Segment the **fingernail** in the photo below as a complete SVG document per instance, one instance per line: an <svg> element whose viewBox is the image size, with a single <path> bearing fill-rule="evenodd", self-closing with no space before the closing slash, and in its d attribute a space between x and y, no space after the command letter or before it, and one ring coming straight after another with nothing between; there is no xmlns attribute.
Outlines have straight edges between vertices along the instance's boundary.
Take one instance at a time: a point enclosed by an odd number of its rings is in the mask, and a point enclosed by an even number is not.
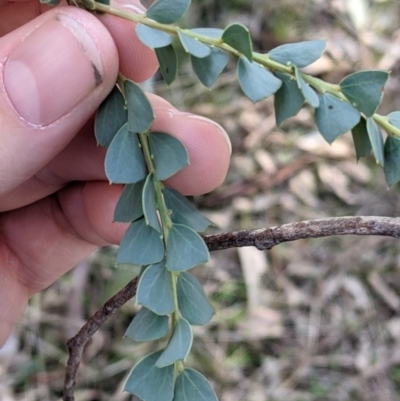
<svg viewBox="0 0 400 401"><path fill-rule="evenodd" d="M49 125L68 113L102 82L103 70L100 54L93 40L83 26L73 19L65 15L59 14L54 18L47 21L28 36L9 57L5 64L4 71L4 86L12 105L22 119L33 125L44 126Z"/></svg>

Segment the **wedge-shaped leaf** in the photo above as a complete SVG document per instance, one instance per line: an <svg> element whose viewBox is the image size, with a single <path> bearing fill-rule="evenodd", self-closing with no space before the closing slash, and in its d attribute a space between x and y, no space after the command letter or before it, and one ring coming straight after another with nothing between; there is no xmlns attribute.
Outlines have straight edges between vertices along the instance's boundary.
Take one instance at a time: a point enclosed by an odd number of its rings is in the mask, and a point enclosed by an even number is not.
<svg viewBox="0 0 400 401"><path fill-rule="evenodd" d="M107 151L105 161L105 169L107 177L111 183L116 183L129 184L138 182L146 176L146 166L143 155L140 149L137 134L129 131L126 123L117 133L111 143Z"/></svg>
<svg viewBox="0 0 400 401"><path fill-rule="evenodd" d="M164 180L170 177L187 165L189 164L189 157L185 147L178 139L168 134L160 132L151 132L149 136L150 149L152 154L156 171L155 174L155 179L160 180Z"/></svg>
<svg viewBox="0 0 400 401"><path fill-rule="evenodd" d="M218 401L217 397L211 385L205 377L201 374L195 370L190 368L185 368L182 372L178 377L175 384L175 390L174 401Z"/></svg>
<svg viewBox="0 0 400 401"><path fill-rule="evenodd" d="M172 364L175 362L185 360L191 348L193 340L193 334L190 326L188 322L184 319L180 318L175 326L173 334L167 346L156 362L156 366L161 368Z"/></svg>
<svg viewBox="0 0 400 401"><path fill-rule="evenodd" d="M252 60L252 53L253 49L252 46L252 42L249 30L243 24L235 23L228 26L224 31L222 35L222 40L227 44L242 54L251 62Z"/></svg>
<svg viewBox="0 0 400 401"><path fill-rule="evenodd" d="M182 45L186 52L196 57L201 58L206 57L210 55L211 49L210 47L202 43L196 39L184 33L180 30L178 30L178 35Z"/></svg>
<svg viewBox="0 0 400 401"><path fill-rule="evenodd" d="M135 341L140 342L151 341L159 339L163 337L167 334L169 318L166 316L160 316L143 306L136 315L128 327L125 335Z"/></svg>
<svg viewBox="0 0 400 401"><path fill-rule="evenodd" d="M146 223L148 225L161 233L161 228L157 213L155 198L154 187L154 183L153 174L149 174L144 185L142 195L142 203L143 211Z"/></svg>
<svg viewBox="0 0 400 401"><path fill-rule="evenodd" d="M191 32L208 37L210 37L216 39L221 38L224 31L222 29L214 28L193 28L195 29L191 29Z"/></svg>
<svg viewBox="0 0 400 401"><path fill-rule="evenodd" d="M125 101L119 89L115 86L111 92L102 103L99 108L96 115L94 129L97 142L102 146L108 147L116 134L127 121L127 112L125 108Z"/></svg>
<svg viewBox="0 0 400 401"><path fill-rule="evenodd" d="M380 164L383 168L384 164L384 145L382 135L380 131L378 126L371 117L367 119L367 130L372 148L373 153L377 164Z"/></svg>
<svg viewBox="0 0 400 401"><path fill-rule="evenodd" d="M278 47L270 51L268 55L271 59L276 61L282 64L289 65L294 65L300 68L308 65L319 59L322 55L326 47L326 40L312 40L314 41L309 41L287 44Z"/></svg>
<svg viewBox="0 0 400 401"><path fill-rule="evenodd" d="M142 202L142 191L144 183L144 179L134 184L129 184L125 186L122 192L115 208L114 215L114 221L119 222L131 222L136 220L143 215Z"/></svg>
<svg viewBox="0 0 400 401"><path fill-rule="evenodd" d="M179 309L183 317L192 325L205 325L210 321L215 312L207 298L202 286L196 278L188 273L182 271L177 280L177 289Z"/></svg>
<svg viewBox="0 0 400 401"><path fill-rule="evenodd" d="M140 277L137 293L137 302L159 315L166 315L174 311L174 301L171 280L169 271L165 267L165 263L163 260L162 262L149 266Z"/></svg>
<svg viewBox="0 0 400 401"><path fill-rule="evenodd" d="M212 48L209 56L203 58L199 58L192 56L191 57L192 68L199 79L205 87L211 88L228 63L229 59L228 55L224 52L216 48Z"/></svg>
<svg viewBox="0 0 400 401"><path fill-rule="evenodd" d="M166 266L169 271L178 271L187 270L199 264L207 262L209 258L209 253L207 247L201 237L192 229L186 226L178 224L173 224L170 230L166 246L167 256Z"/></svg>
<svg viewBox="0 0 400 401"><path fill-rule="evenodd" d="M121 242L117 255L117 263L126 263L138 265L147 265L160 262L164 257L164 245L161 237L159 233L151 227L147 225L144 218L142 218L130 224Z"/></svg>
<svg viewBox="0 0 400 401"><path fill-rule="evenodd" d="M151 48L161 48L170 45L172 42L172 37L168 34L164 32L147 26L142 24L137 24L135 31L138 37L142 43Z"/></svg>
<svg viewBox="0 0 400 401"><path fill-rule="evenodd" d="M178 60L177 55L172 45L161 48L155 49L156 55L160 66L160 70L163 78L166 84L169 85L175 80L177 74L178 64Z"/></svg>
<svg viewBox="0 0 400 401"><path fill-rule="evenodd" d="M384 167L385 178L388 185L391 186L395 184L400 181L400 138L390 135L386 139L384 149L384 158L385 162Z"/></svg>
<svg viewBox="0 0 400 401"><path fill-rule="evenodd" d="M176 21L181 18L188 8L190 4L191 0L158 0L152 4L147 11L146 16L158 22L165 24L170 24Z"/></svg>
<svg viewBox="0 0 400 401"><path fill-rule="evenodd" d="M282 122L291 117L296 115L301 108L304 102L304 97L297 84L296 80L287 74L277 72L275 75L283 82L280 88L275 94L274 104L275 108L276 124L279 126Z"/></svg>
<svg viewBox="0 0 400 401"><path fill-rule="evenodd" d="M352 130L352 135L355 148L356 152L356 157L358 161L362 157L368 156L372 149L371 144L368 133L366 124L366 120L362 117L359 122Z"/></svg>
<svg viewBox="0 0 400 401"><path fill-rule="evenodd" d="M359 111L349 104L328 93L319 95L320 106L315 111L315 120L318 128L321 134L328 143L332 143L337 137L351 130L359 121L361 116Z"/></svg>
<svg viewBox="0 0 400 401"><path fill-rule="evenodd" d="M281 86L282 82L278 79L270 72L257 63L251 62L245 57L241 56L238 62L237 70L240 87L248 98L253 102L257 102L275 93Z"/></svg>
<svg viewBox="0 0 400 401"><path fill-rule="evenodd" d="M141 400L148 401L172 401L174 396L174 366L169 366L162 368L155 367L155 364L159 357L162 351L158 351L147 356L145 358L138 362L131 372L125 384L124 390L139 397Z"/></svg>
<svg viewBox="0 0 400 401"><path fill-rule="evenodd" d="M301 75L301 74L297 67L295 67L295 74L298 86L303 95L305 99L312 107L317 108L319 105L319 100L318 96L315 91L311 88L309 84L305 82Z"/></svg>
<svg viewBox="0 0 400 401"><path fill-rule="evenodd" d="M392 112L387 116L389 120L390 124L391 124L397 128L400 129L400 111L394 111L396 112Z"/></svg>
<svg viewBox="0 0 400 401"><path fill-rule="evenodd" d="M166 187L163 192L166 205L171 212L171 218L174 223L181 224L189 227L198 232L203 232L210 226L214 224L205 217L195 208L190 201L175 190L171 188Z"/></svg>
<svg viewBox="0 0 400 401"><path fill-rule="evenodd" d="M370 117L374 114L382 100L384 89L384 87L389 76L387 71L372 70L370 71L363 71L354 73L344 78L340 84L340 89L353 106L363 113L368 117Z"/></svg>
<svg viewBox="0 0 400 401"><path fill-rule="evenodd" d="M154 119L154 114L150 102L143 91L139 85L127 79L124 83L125 97L126 95L128 110L128 129L132 132L141 133L147 131L150 127Z"/></svg>

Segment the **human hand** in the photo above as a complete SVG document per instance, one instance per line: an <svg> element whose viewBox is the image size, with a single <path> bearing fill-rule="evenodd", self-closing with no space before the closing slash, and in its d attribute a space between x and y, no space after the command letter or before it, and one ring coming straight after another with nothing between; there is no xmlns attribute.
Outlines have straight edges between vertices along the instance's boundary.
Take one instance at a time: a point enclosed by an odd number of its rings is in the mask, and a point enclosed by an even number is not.
<svg viewBox="0 0 400 401"><path fill-rule="evenodd" d="M98 247L110 244L118 244L127 226L119 223L112 223L114 209L122 186L109 186L103 168L105 150L96 145L93 132L94 112L113 87L119 69L130 79L142 81L150 77L158 67L154 53L139 42L130 23L107 15L98 18L83 10L72 7L49 8L39 4L38 0L16 1L0 0L0 304L0 346L5 342L13 326L23 312L30 296L48 286ZM152 129L173 134L184 143L189 153L191 164L168 180L168 184L184 194L199 194L208 192L218 186L226 175L230 153L229 139L221 127L209 120L187 113L181 113L163 99L151 94L151 99L156 117ZM128 3L115 2L113 6L139 12L143 9L138 0Z"/></svg>

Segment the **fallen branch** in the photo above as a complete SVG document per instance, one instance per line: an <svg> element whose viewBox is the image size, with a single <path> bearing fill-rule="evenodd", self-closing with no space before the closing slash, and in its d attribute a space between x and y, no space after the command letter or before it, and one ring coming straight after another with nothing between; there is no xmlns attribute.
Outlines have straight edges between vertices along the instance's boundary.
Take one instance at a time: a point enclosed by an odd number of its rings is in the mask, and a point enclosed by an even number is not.
<svg viewBox="0 0 400 401"><path fill-rule="evenodd" d="M352 217L339 217L305 221L286 224L281 226L251 230L244 230L205 236L203 238L210 251L249 246L253 246L260 250L268 250L279 244L300 239L325 237L337 235L376 235L400 238L400 218L366 216ZM94 314L82 328L79 333L67 342L70 355L67 366L64 388L64 401L74 401L74 389L76 382L76 376L84 347L91 338L105 321L116 312L129 300L136 295L137 277L106 302L102 308Z"/></svg>

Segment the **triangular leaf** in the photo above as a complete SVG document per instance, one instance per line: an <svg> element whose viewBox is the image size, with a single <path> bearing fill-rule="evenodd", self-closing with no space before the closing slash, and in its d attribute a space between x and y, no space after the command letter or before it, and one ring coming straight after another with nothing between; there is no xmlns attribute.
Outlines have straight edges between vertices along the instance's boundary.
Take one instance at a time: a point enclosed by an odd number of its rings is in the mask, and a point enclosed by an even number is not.
<svg viewBox="0 0 400 401"><path fill-rule="evenodd" d="M162 238L158 232L146 224L145 219L143 218L134 222L130 225L123 238L120 245L117 256L117 263L126 263L138 265L147 265L160 262L164 256L164 246Z"/></svg>
<svg viewBox="0 0 400 401"><path fill-rule="evenodd" d="M191 61L193 70L199 79L205 87L211 88L228 63L229 59L228 55L224 52L217 48L212 48L209 56L202 58L198 58L191 55Z"/></svg>
<svg viewBox="0 0 400 401"><path fill-rule="evenodd" d="M153 174L149 174L144 185L142 195L142 203L143 211L146 223L148 225L161 233L161 228L157 213L155 198Z"/></svg>
<svg viewBox="0 0 400 401"><path fill-rule="evenodd" d="M296 81L294 78L287 74L276 72L275 74L282 82L280 89L275 93L274 106L275 106L276 124L279 126L282 122L291 117L296 115L301 108L304 102L304 97L298 86Z"/></svg>
<svg viewBox="0 0 400 401"><path fill-rule="evenodd" d="M312 107L317 108L319 105L319 100L318 96L308 83L306 83L302 77L300 72L297 67L294 67L295 71L295 74L298 86L303 95L305 99Z"/></svg>
<svg viewBox="0 0 400 401"><path fill-rule="evenodd" d="M173 224L169 232L169 235L166 247L167 253L167 259L166 266L169 271L178 271L187 270L199 264L207 262L209 258L209 253L207 247L201 237L192 229L183 225L177 224Z"/></svg>
<svg viewBox="0 0 400 401"><path fill-rule="evenodd" d="M165 202L168 208L171 212L171 218L174 223L181 224L189 227L198 232L203 232L210 226L214 224L205 217L192 205L190 201L175 190L171 188L166 187L163 191Z"/></svg>
<svg viewBox="0 0 400 401"><path fill-rule="evenodd" d="M172 37L168 34L162 31L150 27L142 24L137 24L135 30L138 37L142 43L151 48L160 48L168 46L172 43Z"/></svg>
<svg viewBox="0 0 400 401"><path fill-rule="evenodd" d="M378 126L371 117L367 119L367 130L372 148L373 153L375 157L376 162L382 166L384 166L384 147L382 135L380 131Z"/></svg>
<svg viewBox="0 0 400 401"><path fill-rule="evenodd" d="M201 374L195 370L190 368L185 368L182 372L178 377L175 384L175 393L173 401L218 401L217 397L213 389L207 379Z"/></svg>
<svg viewBox="0 0 400 401"><path fill-rule="evenodd" d="M190 326L188 322L184 319L180 318L175 326L173 334L167 346L156 362L156 366L161 368L172 364L178 361L183 361L187 356L191 348L193 340L193 334Z"/></svg>
<svg viewBox="0 0 400 401"><path fill-rule="evenodd" d="M155 49L156 54L160 67L160 71L166 84L169 85L175 80L177 74L178 66L178 60L177 55L172 45L161 48Z"/></svg>
<svg viewBox="0 0 400 401"><path fill-rule="evenodd" d="M362 117L359 122L352 130L352 135L355 148L356 152L356 157L357 161L362 157L368 156L372 149L370 140L368 134L366 123L366 120Z"/></svg>
<svg viewBox="0 0 400 401"><path fill-rule="evenodd" d="M387 117L390 123L391 124L397 128L400 129L400 111L394 111L396 112L391 112Z"/></svg>
<svg viewBox="0 0 400 401"><path fill-rule="evenodd" d="M243 25L238 23L235 23L228 26L224 31L222 35L222 40L227 44L242 54L251 62L252 60L252 50L253 52L251 36L248 28Z"/></svg>
<svg viewBox="0 0 400 401"><path fill-rule="evenodd" d="M251 62L245 57L241 56L238 62L237 70L240 87L248 98L252 101L257 102L275 93L281 86L282 82L278 79L270 72L257 63Z"/></svg>
<svg viewBox="0 0 400 401"><path fill-rule="evenodd" d="M397 136L389 135L386 139L384 149L384 158L385 162L384 166L385 178L388 185L391 186L395 184L400 181L400 140Z"/></svg>
<svg viewBox="0 0 400 401"><path fill-rule="evenodd" d="M188 273L182 271L177 280L177 289L179 309L183 317L192 325L205 325L210 321L215 312L207 298L202 286L196 278Z"/></svg>
<svg viewBox="0 0 400 401"><path fill-rule="evenodd" d="M282 64L289 65L294 65L300 68L308 65L319 59L323 53L326 47L326 40L312 40L314 41L309 41L287 44L278 47L270 51L268 55L271 59L276 61Z"/></svg>
<svg viewBox="0 0 400 401"><path fill-rule="evenodd" d="M171 282L170 273L165 267L165 261L147 267L143 274L141 275L138 286L137 295L137 302L159 315L166 315L174 311L174 300Z"/></svg>
<svg viewBox="0 0 400 401"><path fill-rule="evenodd" d="M159 339L163 337L167 334L169 318L166 316L160 316L143 306L136 315L130 324L125 334L128 337L135 341L140 342L151 341Z"/></svg>
<svg viewBox="0 0 400 401"><path fill-rule="evenodd" d="M150 127L154 119L154 115L152 107L148 99L143 91L139 85L127 79L124 83L124 87L125 95L127 100L128 112L128 127L131 132L141 133L147 131Z"/></svg>
<svg viewBox="0 0 400 401"><path fill-rule="evenodd" d="M155 364L159 357L162 351L158 351L147 356L136 365L131 372L124 386L124 390L136 396L145 401L172 401L174 394L174 369L173 365L162 368L155 367Z"/></svg>
<svg viewBox="0 0 400 401"><path fill-rule="evenodd" d="M212 38L217 39L221 38L224 31L222 29L214 28L195 28L190 31L200 35Z"/></svg>
<svg viewBox="0 0 400 401"><path fill-rule="evenodd" d="M121 183L126 184L135 183L141 180L146 176L147 170L143 155L140 149L137 134L129 131L126 123L117 133L111 143L107 151L105 161L105 169L107 177L111 183Z"/></svg>
<svg viewBox="0 0 400 401"><path fill-rule="evenodd" d="M337 137L351 130L359 121L361 116L359 111L349 104L328 93L319 95L320 106L315 111L315 120L318 128L321 134L328 143L332 143Z"/></svg>
<svg viewBox="0 0 400 401"><path fill-rule="evenodd" d="M196 39L186 34L180 30L178 30L178 35L182 45L186 52L187 52L196 57L201 58L206 57L210 55L211 49L210 47L202 43Z"/></svg>
<svg viewBox="0 0 400 401"><path fill-rule="evenodd" d="M119 222L131 222L136 220L143 215L142 202L142 190L144 183L144 179L134 184L129 184L125 186L121 194L114 211L114 221Z"/></svg>
<svg viewBox="0 0 400 401"><path fill-rule="evenodd" d="M340 89L353 106L363 113L368 117L371 117L377 109L382 99L384 91L384 87L389 76L389 73L385 71L373 70L371 71L364 71L353 73L342 80L340 84Z"/></svg>
<svg viewBox="0 0 400 401"><path fill-rule="evenodd" d="M181 18L188 8L190 4L191 0L158 0L149 7L146 13L147 17L152 19L160 23L167 24L171 24Z"/></svg>
<svg viewBox="0 0 400 401"><path fill-rule="evenodd" d="M102 146L108 147L116 134L127 121L127 111L125 107L125 101L122 94L116 86L114 86L113 90L101 104L96 114L94 130L97 142Z"/></svg>
<svg viewBox="0 0 400 401"><path fill-rule="evenodd" d="M189 157L185 147L178 139L168 134L160 132L150 132L149 139L150 148L153 158L156 171L155 172L155 178L158 180L164 180L170 177L187 165L189 164Z"/></svg>

